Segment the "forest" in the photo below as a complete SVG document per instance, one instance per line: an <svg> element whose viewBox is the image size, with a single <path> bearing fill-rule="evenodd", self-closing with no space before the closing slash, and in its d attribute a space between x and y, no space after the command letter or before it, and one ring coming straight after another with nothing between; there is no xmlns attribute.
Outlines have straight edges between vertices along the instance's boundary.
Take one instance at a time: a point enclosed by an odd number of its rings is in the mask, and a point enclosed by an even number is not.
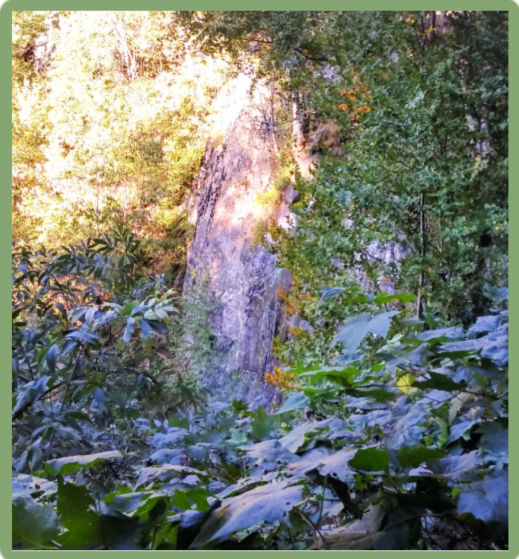
<svg viewBox="0 0 519 559"><path fill-rule="evenodd" d="M508 550L508 11L12 11L12 549L33 550Z"/></svg>

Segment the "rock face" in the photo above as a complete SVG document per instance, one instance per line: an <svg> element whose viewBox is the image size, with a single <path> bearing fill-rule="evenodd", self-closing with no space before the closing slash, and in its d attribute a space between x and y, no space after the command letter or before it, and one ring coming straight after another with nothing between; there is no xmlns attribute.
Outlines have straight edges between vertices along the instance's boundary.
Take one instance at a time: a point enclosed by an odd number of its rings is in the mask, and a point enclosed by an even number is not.
<svg viewBox="0 0 519 559"><path fill-rule="evenodd" d="M275 118L270 91L265 85L253 84L253 77L242 74L220 93L216 101L220 133L208 143L197 180L196 196L189 212L189 219L195 226L195 234L187 256L187 269L183 287L185 295L201 285L214 300L216 308L212 315L211 324L214 334L213 348L217 357L216 365L203 372L203 378L213 400L228 401L239 397L253 407L260 405L268 408L277 397L276 390L264 382L264 374L273 367L271 351L273 339L281 310L277 295L277 286L291 281L288 272L276 267L276 257L254 241L254 230L272 209L262 202L261 195L273 184L278 166ZM279 215L286 214L286 201L277 210Z"/></svg>

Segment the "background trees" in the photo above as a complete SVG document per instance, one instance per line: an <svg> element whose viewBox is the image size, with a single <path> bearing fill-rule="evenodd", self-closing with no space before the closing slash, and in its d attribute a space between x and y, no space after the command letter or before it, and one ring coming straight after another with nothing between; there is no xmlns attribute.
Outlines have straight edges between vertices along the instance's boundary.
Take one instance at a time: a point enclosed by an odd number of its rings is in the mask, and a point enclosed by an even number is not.
<svg viewBox="0 0 519 559"><path fill-rule="evenodd" d="M84 12L54 13L14 12L13 172L14 176L13 201L14 205L13 231L16 242L57 246L67 241L75 241L107 231L117 222L130 226L143 239L148 256L161 252L161 263L155 262L155 271L168 271L183 261L185 248L185 223L181 204L199 165L208 132L206 124L210 101L223 77L224 61L204 59L188 49L178 27L176 13L152 12Z"/></svg>

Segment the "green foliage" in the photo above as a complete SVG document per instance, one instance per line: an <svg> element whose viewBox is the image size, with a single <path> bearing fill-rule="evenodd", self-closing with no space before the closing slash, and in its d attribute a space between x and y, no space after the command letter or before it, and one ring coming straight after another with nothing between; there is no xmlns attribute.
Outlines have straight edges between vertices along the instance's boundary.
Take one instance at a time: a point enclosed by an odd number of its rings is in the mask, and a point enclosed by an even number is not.
<svg viewBox="0 0 519 559"><path fill-rule="evenodd" d="M360 267L374 292L389 278L396 289L418 293L417 312L423 317L423 303L444 319L467 324L490 309L491 299L485 294L486 286L506 283L507 267L507 147L506 140L507 118L506 13L452 12L440 24L432 13L364 13L329 15L343 21L343 28L325 27L333 38L333 46L322 48L337 69L337 79L323 87L315 84L314 105L324 117L334 120L341 129L343 153L325 155L320 161L313 183L298 185L302 199L294 206L298 225L280 243L282 262L314 291L324 283L340 286ZM399 265L369 252L373 244L396 243L405 251ZM493 45L487 57L488 44Z"/></svg>
<svg viewBox="0 0 519 559"><path fill-rule="evenodd" d="M150 272L181 274L190 230L186 223L183 206L202 157L209 131L207 119L216 84L221 84L225 63L217 61L208 61L185 47L176 12L14 12L13 79L13 234L19 244L55 248L64 243L75 243L94 234L99 237L120 222L137 233L150 260Z"/></svg>
<svg viewBox="0 0 519 559"><path fill-rule="evenodd" d="M458 328L441 328L410 333L398 343L387 341L387 330L379 333L377 346L371 347L367 339L358 345L359 357L345 369L332 362L312 372L295 370L302 383L302 394L293 393L274 416L262 409L252 412L241 402L210 408L171 423L137 419L134 428L148 435L149 447L141 451L137 459L114 451L84 456L70 456L48 461L41 475L55 477L59 465L58 489L16 473L14 479L17 486L15 542L33 548L57 545L71 549L95 548L100 549L293 549L310 548L349 549L446 549L460 546L458 533L463 533L464 549L506 548L507 531L507 424L506 312L496 309L496 313L481 318L466 332ZM484 357L480 346L465 347L454 354L449 344L480 340L491 335L502 350ZM414 394L401 394L397 381L401 372L410 369L418 380ZM102 465L101 458L108 458L119 475L101 480L95 473ZM23 526L37 515L41 536L29 541L24 535ZM34 493L35 483L44 490ZM377 365L369 365L375 355Z"/></svg>
<svg viewBox="0 0 519 559"><path fill-rule="evenodd" d="M168 388L160 377L160 367L167 369L166 361L155 351L162 346L169 331L168 324L176 310L172 303L172 292L166 289L160 276L147 280L136 273L135 267L142 257L138 242L128 230L120 228L113 233L77 246L65 247L62 252L40 250L33 254L24 248L14 250L13 299L13 420L16 427L13 443L16 469L35 471L59 449L75 449L94 456L111 439L114 445L128 426L133 429L132 418L137 417L144 401L161 389L165 398L174 394L187 405L197 388L180 377L177 383L170 379ZM115 421L122 433L110 435L102 430ZM77 469L78 460L74 459L65 469ZM48 463L47 468L53 468L59 461Z"/></svg>
<svg viewBox="0 0 519 559"><path fill-rule="evenodd" d="M14 15L13 62L14 237L13 260L13 544L16 549L292 549L508 549L508 319L506 282L507 20L502 12L447 12L440 21L432 12L197 12L54 13L19 12ZM201 373L218 364L209 320L214 304L199 277L200 291L178 298L167 275L146 275L158 267L156 255L173 266L179 286L189 230L183 207L207 137L208 102L229 65L194 54L184 44L190 35L204 53L229 52L239 67L251 61L284 93L307 118L308 132L331 120L339 130L333 146L317 146L322 154L312 182L297 181L296 225L286 234L268 225L281 264L292 272L293 287L277 292L287 315L294 317L287 341L274 343L283 363L270 378L285 379L290 391L279 408L250 410L244 401L206 405ZM282 174L261 202L276 203L292 169L281 142ZM401 262L385 262L369 253L374 244L397 243L403 247ZM46 41L57 48L35 52Z"/></svg>

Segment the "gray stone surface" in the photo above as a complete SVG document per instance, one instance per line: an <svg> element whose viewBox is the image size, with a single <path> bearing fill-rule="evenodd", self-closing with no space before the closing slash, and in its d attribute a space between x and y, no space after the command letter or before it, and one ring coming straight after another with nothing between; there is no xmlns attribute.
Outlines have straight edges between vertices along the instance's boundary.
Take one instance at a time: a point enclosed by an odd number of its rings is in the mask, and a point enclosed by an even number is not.
<svg viewBox="0 0 519 559"><path fill-rule="evenodd" d="M228 128L217 140L209 141L197 180L196 198L191 205L189 220L195 224L195 234L187 256L187 268L184 284L184 294L203 283L216 304L211 320L214 337L214 348L218 355L217 365L202 373L212 398L220 401L241 398L254 407L261 405L267 408L279 397L275 388L265 383L264 375L274 367L271 352L273 339L281 310L277 295L277 284L287 281L287 272L276 267L276 257L254 241L254 229L269 210L258 198L273 182L278 165L275 142L275 118L272 113L268 88L258 84L252 87L252 78L240 75L222 93L219 110L232 112L234 120L227 118Z"/></svg>

